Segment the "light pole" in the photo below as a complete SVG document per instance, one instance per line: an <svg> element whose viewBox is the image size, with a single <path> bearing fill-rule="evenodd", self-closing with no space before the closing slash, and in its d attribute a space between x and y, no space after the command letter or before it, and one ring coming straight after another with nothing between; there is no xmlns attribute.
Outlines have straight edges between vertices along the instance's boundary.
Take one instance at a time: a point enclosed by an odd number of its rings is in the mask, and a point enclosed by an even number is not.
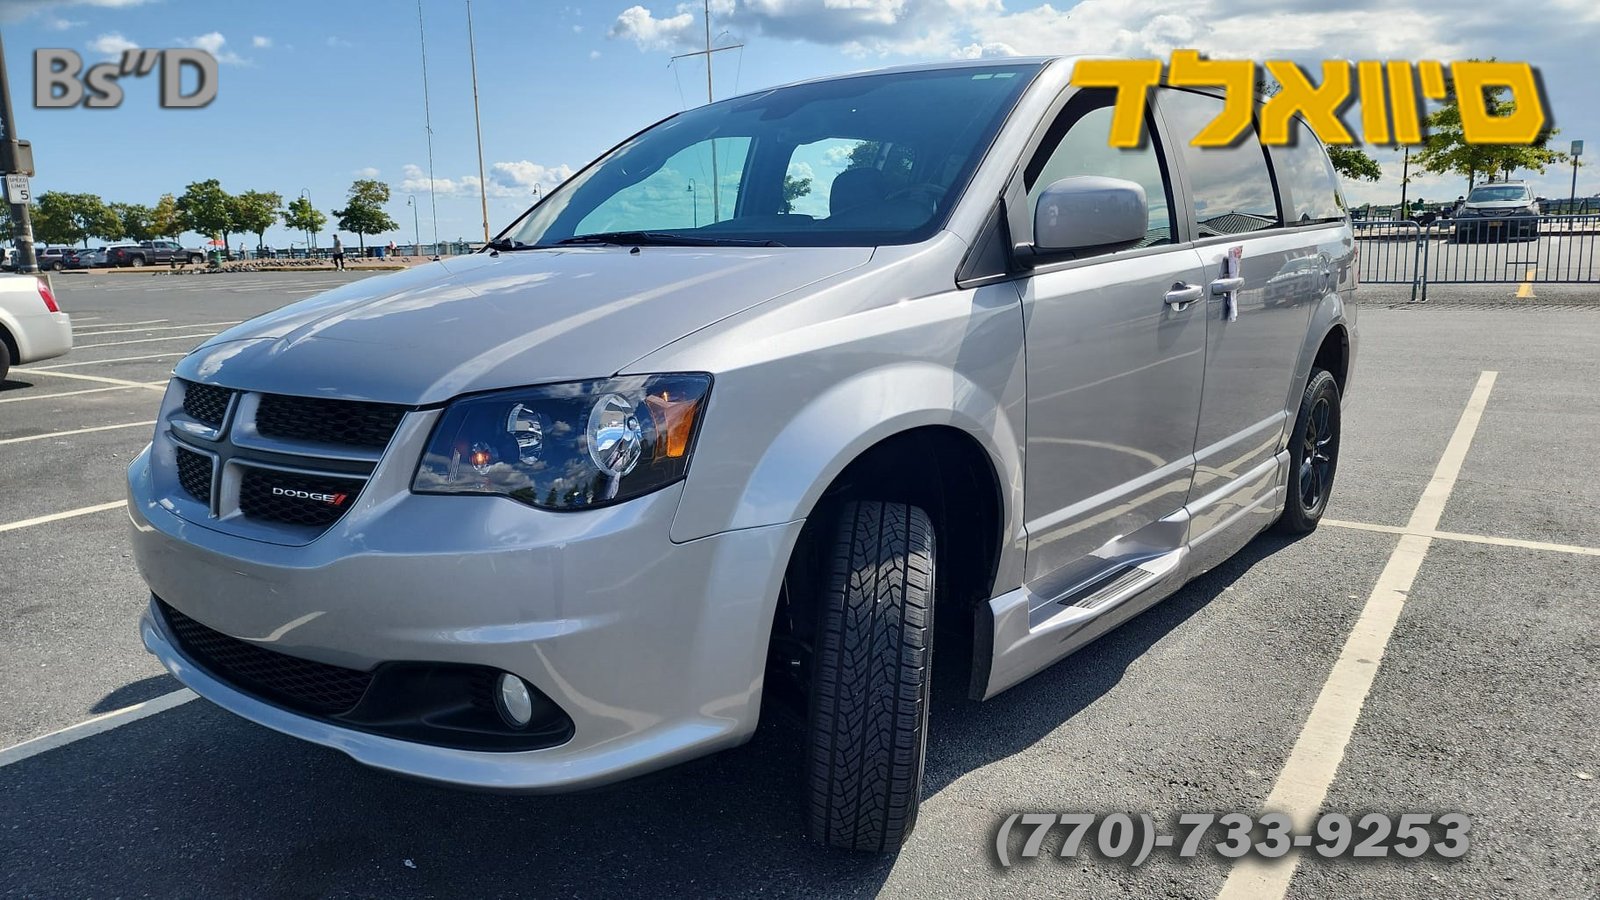
<svg viewBox="0 0 1600 900"><path fill-rule="evenodd" d="M414 225L415 255L421 256L420 247L420 229L418 215L418 210L414 194L408 194L408 206L413 209Z"/></svg>
<svg viewBox="0 0 1600 900"><path fill-rule="evenodd" d="M481 130L481 119L479 115L479 102L475 58L475 46L472 21L471 0L466 0L466 13L473 99L473 106L477 144L479 179L479 187L482 217L482 226L485 244L490 240L487 204L487 194L484 173L483 148Z"/></svg>
<svg viewBox="0 0 1600 900"><path fill-rule="evenodd" d="M532 190L534 197L534 201L535 205L542 201L542 185L536 183L532 186Z"/></svg>
<svg viewBox="0 0 1600 900"><path fill-rule="evenodd" d="M300 194L301 199L306 201L305 209L307 216L306 221L307 227L306 231L307 239L306 245L307 249L307 258L311 257L315 242L313 232L310 227L313 217L313 211L309 197L309 192L307 188L303 188Z"/></svg>

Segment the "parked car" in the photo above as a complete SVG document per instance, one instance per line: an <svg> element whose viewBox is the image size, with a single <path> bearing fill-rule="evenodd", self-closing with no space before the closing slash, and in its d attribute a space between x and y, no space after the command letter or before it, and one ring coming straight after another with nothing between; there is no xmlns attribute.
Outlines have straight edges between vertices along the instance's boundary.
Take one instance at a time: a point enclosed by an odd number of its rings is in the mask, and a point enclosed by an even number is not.
<svg viewBox="0 0 1600 900"><path fill-rule="evenodd" d="M1519 181L1503 181L1478 185L1471 190L1458 210L1454 220L1454 236L1457 242L1477 241L1536 240L1539 234L1540 205L1533 197L1526 183Z"/></svg>
<svg viewBox="0 0 1600 900"><path fill-rule="evenodd" d="M128 246L111 248L107 255L107 260L110 265L118 267L137 267L175 263L201 264L205 258L204 252L198 249L184 248L177 241L163 240L142 241Z"/></svg>
<svg viewBox="0 0 1600 900"><path fill-rule="evenodd" d="M35 247L35 257L38 268L42 271L59 271L65 268L68 255L75 251L69 247L57 247L41 248Z"/></svg>
<svg viewBox="0 0 1600 900"><path fill-rule="evenodd" d="M0 269L7 271L12 271L16 269L17 265L17 252L15 247L7 246L0 249Z"/></svg>
<svg viewBox="0 0 1600 900"><path fill-rule="evenodd" d="M688 110L634 136L555 189L480 253L342 287L226 330L177 363L151 444L127 471L133 550L152 597L140 624L143 643L183 684L237 714L383 769L445 784L505 791L561 791L618 780L748 741L764 709L790 706L805 723L805 799L812 837L846 849L892 850L913 827L920 796L933 665L986 700L1051 665L1223 561L1268 527L1307 533L1322 517L1339 461L1341 406L1356 359L1354 239L1331 163L1309 128L1294 120L1290 145L1194 149L1190 140L1225 107L1214 93L1155 88L1144 143L1127 151L1108 147L1114 94L1068 86L1073 60L980 60L797 83ZM727 174L715 212L687 189L714 152ZM810 193L795 197L784 175L802 162L816 172Z"/></svg>
<svg viewBox="0 0 1600 900"><path fill-rule="evenodd" d="M28 274L0 274L0 382L4 381L11 365L30 363L63 355L72 348L72 334L70 316L61 310L46 280Z"/></svg>
<svg viewBox="0 0 1600 900"><path fill-rule="evenodd" d="M66 269L83 269L103 267L109 266L108 255L111 250L120 248L138 246L127 244L116 244L97 248L76 251L65 261Z"/></svg>

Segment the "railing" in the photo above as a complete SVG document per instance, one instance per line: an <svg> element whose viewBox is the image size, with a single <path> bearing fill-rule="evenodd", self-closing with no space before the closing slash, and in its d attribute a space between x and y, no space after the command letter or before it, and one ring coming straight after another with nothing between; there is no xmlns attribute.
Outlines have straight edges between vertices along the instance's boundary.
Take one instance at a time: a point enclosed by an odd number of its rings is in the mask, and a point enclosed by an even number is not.
<svg viewBox="0 0 1600 900"><path fill-rule="evenodd" d="M1411 299L1426 301L1429 283L1480 284L1511 283L1600 283L1600 214L1454 218L1437 220L1425 226L1402 220L1357 221L1353 223L1358 244L1360 278L1367 283L1411 284Z"/></svg>

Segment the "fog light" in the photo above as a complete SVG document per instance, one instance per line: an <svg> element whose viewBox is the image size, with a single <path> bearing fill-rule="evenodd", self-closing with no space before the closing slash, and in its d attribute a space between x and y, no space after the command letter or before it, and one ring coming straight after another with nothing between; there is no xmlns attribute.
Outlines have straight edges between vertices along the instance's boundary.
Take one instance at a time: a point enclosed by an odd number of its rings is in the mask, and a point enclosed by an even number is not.
<svg viewBox="0 0 1600 900"><path fill-rule="evenodd" d="M529 724L533 713L533 704L529 689L525 682L517 676L504 672L498 679L498 707L503 719L512 727L521 728Z"/></svg>

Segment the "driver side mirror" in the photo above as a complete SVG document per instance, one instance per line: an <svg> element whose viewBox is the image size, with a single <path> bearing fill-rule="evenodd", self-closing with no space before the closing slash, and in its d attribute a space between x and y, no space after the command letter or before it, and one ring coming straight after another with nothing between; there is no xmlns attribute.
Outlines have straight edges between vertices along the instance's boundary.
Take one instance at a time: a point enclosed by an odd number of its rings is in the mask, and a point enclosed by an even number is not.
<svg viewBox="0 0 1600 900"><path fill-rule="evenodd" d="M1071 251L1120 249L1144 239L1147 235L1149 215L1144 188L1136 182L1103 176L1075 176L1054 181L1039 195L1034 214L1034 243L1027 249L1033 257L1043 257Z"/></svg>

